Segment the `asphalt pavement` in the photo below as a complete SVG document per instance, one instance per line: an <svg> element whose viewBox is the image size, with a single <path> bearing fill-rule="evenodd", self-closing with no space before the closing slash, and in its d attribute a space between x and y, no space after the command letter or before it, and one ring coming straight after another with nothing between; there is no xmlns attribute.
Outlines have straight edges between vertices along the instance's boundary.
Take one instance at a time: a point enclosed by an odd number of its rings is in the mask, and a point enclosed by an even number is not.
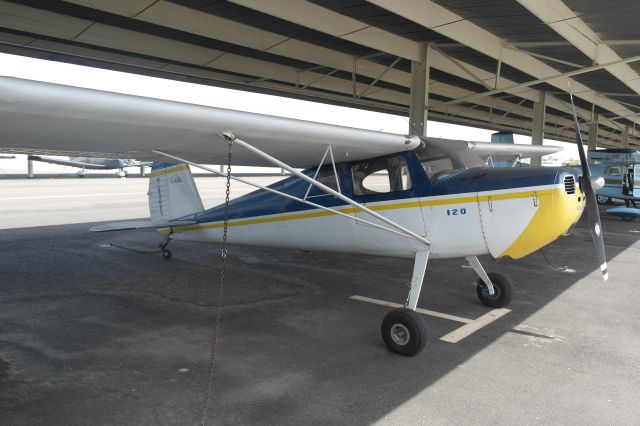
<svg viewBox="0 0 640 426"><path fill-rule="evenodd" d="M232 246L211 400L206 424L267 424L271 425L384 424L640 424L640 232L640 223L604 217L603 223L611 280L602 283L587 229L580 223L571 235L520 261L481 259L487 270L504 273L513 279L516 292L508 313L453 344L440 338L490 313L475 297L475 275L462 260L430 261L419 306L434 312L425 316L429 338L424 352L410 359L388 352L378 330L388 307L352 298L356 296L403 304L413 262L399 259ZM145 179L84 179L0 180L0 425L199 425L207 374L217 292L219 246L172 241L173 259L166 261L156 251L160 236L153 231L89 234L88 227L101 222L144 217L147 213ZM199 178L206 206L222 199L222 179Z"/></svg>

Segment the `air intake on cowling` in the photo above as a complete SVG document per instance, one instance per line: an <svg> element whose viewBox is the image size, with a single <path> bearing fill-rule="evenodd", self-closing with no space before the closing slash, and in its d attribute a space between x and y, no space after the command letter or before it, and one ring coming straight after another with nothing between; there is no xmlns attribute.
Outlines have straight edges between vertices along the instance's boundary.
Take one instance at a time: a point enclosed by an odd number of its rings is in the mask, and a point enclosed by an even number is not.
<svg viewBox="0 0 640 426"><path fill-rule="evenodd" d="M564 180L565 192L570 195L576 194L575 193L575 180L574 176L568 175L569 176L565 176Z"/></svg>

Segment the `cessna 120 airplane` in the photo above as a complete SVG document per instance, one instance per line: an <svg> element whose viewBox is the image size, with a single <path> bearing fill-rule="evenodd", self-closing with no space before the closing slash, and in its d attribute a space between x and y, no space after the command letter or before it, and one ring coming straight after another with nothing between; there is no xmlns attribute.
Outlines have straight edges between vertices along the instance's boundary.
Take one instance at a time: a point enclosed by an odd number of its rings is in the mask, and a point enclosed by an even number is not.
<svg viewBox="0 0 640 426"><path fill-rule="evenodd" d="M58 150L61 154L99 156L106 153L154 162L149 183L150 220L101 225L95 231L154 228L167 235L160 247L165 258L172 257L167 245L173 239L221 243L228 225L229 243L414 258L414 266L405 308L388 312L381 325L382 338L390 350L408 356L419 353L426 343L426 330L422 319L415 311L429 258L465 258L478 275L477 294L481 302L492 307L504 307L512 300L512 283L506 276L486 272L476 256L489 254L495 258L526 256L562 236L577 222L586 206L601 272L607 280L607 267L596 199L578 130L576 135L582 162L582 174L571 168L487 168L469 142L384 133L202 106L17 79L0 76L0 125L12 149L23 152ZM274 166L288 170L293 175L266 188L231 175L227 176L256 186L260 189L223 205L205 210L188 166L218 172L200 164L220 164Z"/></svg>

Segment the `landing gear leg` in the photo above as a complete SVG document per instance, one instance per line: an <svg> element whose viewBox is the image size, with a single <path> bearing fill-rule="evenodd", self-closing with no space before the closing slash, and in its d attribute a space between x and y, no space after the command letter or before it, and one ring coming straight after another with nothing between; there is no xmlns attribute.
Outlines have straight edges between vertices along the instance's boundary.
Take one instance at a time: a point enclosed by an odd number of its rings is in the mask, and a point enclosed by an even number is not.
<svg viewBox="0 0 640 426"><path fill-rule="evenodd" d="M467 261L479 277L477 284L477 296L484 305L495 308L501 308L506 306L512 301L513 285L511 280L502 274L494 273L486 273L476 256L465 257Z"/></svg>
<svg viewBox="0 0 640 426"><path fill-rule="evenodd" d="M172 253L167 247L171 240L172 240L171 236L173 232L172 228L169 233L162 241L159 245L163 258L167 260L171 259L172 255Z"/></svg>
<svg viewBox="0 0 640 426"><path fill-rule="evenodd" d="M430 250L427 248L417 252L415 259L410 291L404 308L394 310L388 313L383 320L381 327L382 336L385 343L389 350L407 356L412 356L417 354L424 348L426 341L426 328L423 320L415 311L420 293L425 273Z"/></svg>

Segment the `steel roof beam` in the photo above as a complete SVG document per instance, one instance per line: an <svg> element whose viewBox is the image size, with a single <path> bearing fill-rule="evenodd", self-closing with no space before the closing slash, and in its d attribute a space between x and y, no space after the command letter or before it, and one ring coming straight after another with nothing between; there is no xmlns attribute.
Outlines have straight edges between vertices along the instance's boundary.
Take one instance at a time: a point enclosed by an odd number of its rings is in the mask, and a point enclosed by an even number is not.
<svg viewBox="0 0 640 426"><path fill-rule="evenodd" d="M549 1L533 0L517 0L520 4L563 37L595 63L600 65L610 63L605 69L637 94L640 94L640 77L627 63L619 62L622 58L605 43L591 28L560 0Z"/></svg>
<svg viewBox="0 0 640 426"><path fill-rule="evenodd" d="M475 94L465 98L453 100L445 103L448 104L457 104L470 101L471 100L500 93L507 89L511 91L543 83L552 83L554 80L563 78L587 73L613 66L621 64L625 64L633 62L640 61L640 54L626 59L620 59L612 63L601 64L583 68L563 73L560 73L542 78L504 88L497 89ZM574 92L575 96L581 92ZM611 111L615 113L618 111Z"/></svg>
<svg viewBox="0 0 640 426"><path fill-rule="evenodd" d="M369 2L461 43L496 60L501 59L503 63L524 71L537 79L549 77L558 73L556 69L529 55L525 52L511 49L503 49L504 41L490 32L430 0L408 0L400 2L393 0L368 0ZM621 113L629 112L626 108L614 101L600 96L592 89L574 80L570 80L571 85L578 97L612 112ZM549 83L566 92L565 84L550 79ZM640 118L633 121L640 123Z"/></svg>
<svg viewBox="0 0 640 426"><path fill-rule="evenodd" d="M298 77L298 70L293 68L232 54L220 55L218 51L202 51L202 56L190 56L186 58L175 52L189 50L192 46L184 43L171 45L171 40L95 23L90 31L98 31L94 35L84 32L85 36L102 40L102 46L115 49L120 48L118 40L126 40L128 52L144 54L152 53L159 59L187 62L185 66L117 55L50 41L9 35L8 39L14 43L20 42L33 48L82 56L89 55L114 62L169 72L268 88L277 88L291 93L310 94L308 87L312 85L316 88L346 95L351 93L351 81L307 71L302 77ZM408 94L380 88L376 93L369 94L370 100L339 98L330 94L322 94L325 98L349 103L372 106L381 109L382 105L374 103L375 101L395 103L401 105L408 105L409 98ZM489 121L487 114L480 111L474 111L467 107L444 109L448 112L478 121ZM228 76L206 70L190 68L187 65L206 66L221 70L260 77L259 85L252 79ZM469 91L440 83L433 92L446 97L458 96ZM294 85L298 81L303 87L287 87L281 84L272 84L269 79ZM505 123L522 128L521 122L526 120L515 118ZM530 115L530 109L520 108L517 113L525 116ZM365 90L370 86L357 82L357 91ZM505 107L514 105L501 100L501 106ZM150 51L148 46L159 46L158 50ZM218 57L214 67L209 58ZM406 113L407 108L396 110ZM73 32L63 29L68 35ZM319 92L314 92L313 96L318 96ZM78 28L83 26L76 22ZM450 89L454 94L447 93Z"/></svg>
<svg viewBox="0 0 640 426"><path fill-rule="evenodd" d="M357 20L322 7L305 0L286 0L275 2L268 2L260 0L230 0L233 2L260 12L301 25L309 27L321 32L378 50L394 54L414 61L419 59L420 43L380 30L376 33L379 37L369 38L362 32L364 28L374 28ZM478 83L488 88L492 88L500 80L502 87L512 86L516 83L502 77L496 79L496 75L447 55L436 47L430 54L430 66L460 78ZM548 107L571 114L569 105L552 96L547 96ZM538 91L533 89L524 93L504 90L509 93L535 102L541 96ZM578 114L584 118L590 117L590 111L583 110L578 107ZM384 35L385 43L378 42ZM100 3L94 0L90 3Z"/></svg>
<svg viewBox="0 0 640 426"><path fill-rule="evenodd" d="M292 49L267 50L282 56L317 64L334 69L350 72L353 70L353 56L286 37L260 29L163 1L155 2L150 8L147 0L135 0L108 2L93 0L68 0L70 2L125 16L131 16L144 21L259 50L264 50L266 46L276 45L280 48L286 42ZM383 65L364 59L358 59L356 65L357 73L371 78L396 84L410 88L410 74L396 69L388 69ZM469 64L464 64L467 71L462 70L440 51L432 54L432 67L461 78L476 82L467 73L472 72L480 79L491 82L495 81L495 75ZM404 38L404 50L419 49L419 43ZM360 22L328 10L332 21L337 21L342 18L363 25ZM537 90L518 95L533 100L537 99ZM562 111L569 111L566 105L551 102L549 106ZM500 79L507 84L516 84L508 79ZM580 111L581 116L586 116L586 111ZM273 2L265 2L264 7ZM270 43L264 43L265 38ZM407 48L410 43L413 48Z"/></svg>
<svg viewBox="0 0 640 426"><path fill-rule="evenodd" d="M350 81L310 71L301 71L292 67L272 63L238 55L200 47L155 36L96 23L69 18L64 21L58 21L57 31L48 31L39 26L40 31L48 36L63 34L79 42L90 42L94 45L138 54L166 60L253 76L263 80L276 80L304 87L313 86L323 90L328 90L341 93L348 93L352 91ZM3 33L2 38L8 43L53 51L59 51L80 56L96 55L95 51L80 47L26 37ZM356 83L356 93L361 94L368 90L367 97L405 105L408 105L408 95L397 91L378 88L375 93L371 91L371 84ZM143 59L103 52L100 57L118 63L128 64L154 69L169 69L174 66L162 62ZM475 93L446 83L433 82L432 93L449 98L468 96ZM479 104L504 109L512 109L515 105L507 101L486 99ZM519 108L513 113L524 116L531 116L531 109ZM14 24L12 28L25 31L33 31L32 26ZM74 31L88 27L92 27L77 37ZM14 17L19 13L25 10L14 9ZM51 16L40 16L40 18L51 20Z"/></svg>

